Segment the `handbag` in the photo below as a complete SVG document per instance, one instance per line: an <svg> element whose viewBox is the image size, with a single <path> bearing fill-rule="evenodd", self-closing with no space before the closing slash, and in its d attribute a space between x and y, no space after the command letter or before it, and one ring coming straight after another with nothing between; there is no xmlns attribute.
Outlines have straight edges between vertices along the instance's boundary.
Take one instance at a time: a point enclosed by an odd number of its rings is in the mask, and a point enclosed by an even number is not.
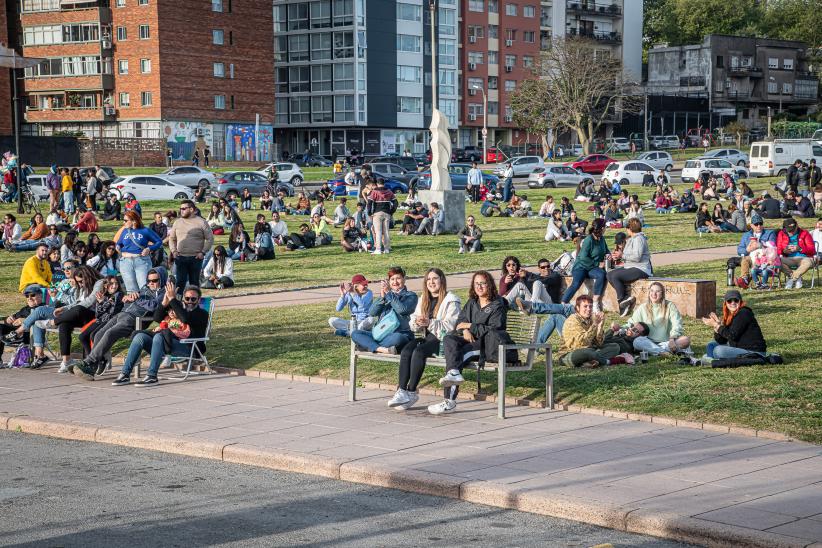
<svg viewBox="0 0 822 548"><path fill-rule="evenodd" d="M394 310L390 310L387 314L383 315L377 323L372 329L372 336L375 341L379 342L398 329L400 325L400 321L399 317Z"/></svg>

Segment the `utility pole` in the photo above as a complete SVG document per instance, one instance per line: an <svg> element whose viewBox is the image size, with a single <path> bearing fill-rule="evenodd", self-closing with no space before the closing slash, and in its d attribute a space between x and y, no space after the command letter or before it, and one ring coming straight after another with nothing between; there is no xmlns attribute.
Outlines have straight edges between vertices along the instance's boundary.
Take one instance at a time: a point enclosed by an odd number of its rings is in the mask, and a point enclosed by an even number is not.
<svg viewBox="0 0 822 548"><path fill-rule="evenodd" d="M431 47L432 65L432 112L438 108L438 80L437 57L436 28L436 13L437 5L436 0L430 0L429 6L430 12Z"/></svg>
<svg viewBox="0 0 822 548"><path fill-rule="evenodd" d="M649 150L648 131L648 123L649 117L648 109L649 107L647 90L644 95L644 149L645 151Z"/></svg>
<svg viewBox="0 0 822 548"><path fill-rule="evenodd" d="M481 91L483 95L483 128L482 132L483 140L483 156L481 164L485 164L487 161L487 137L488 133L487 124L487 95L485 91L482 87L474 85L472 89L477 89Z"/></svg>
<svg viewBox="0 0 822 548"><path fill-rule="evenodd" d="M771 129L772 117L772 109L769 105L767 108L767 133L768 139L771 139L772 135Z"/></svg>

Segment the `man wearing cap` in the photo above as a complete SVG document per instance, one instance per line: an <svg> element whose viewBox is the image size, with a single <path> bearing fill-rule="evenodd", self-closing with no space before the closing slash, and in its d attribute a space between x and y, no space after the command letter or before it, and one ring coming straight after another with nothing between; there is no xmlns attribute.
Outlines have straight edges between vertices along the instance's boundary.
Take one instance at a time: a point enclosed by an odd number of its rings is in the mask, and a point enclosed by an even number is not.
<svg viewBox="0 0 822 548"><path fill-rule="evenodd" d="M776 245L777 251L781 258L781 270L788 277L785 289L802 288L802 277L813 265L813 258L815 254L815 248L813 240L809 232L798 227L796 219L790 218L784 221L782 230L777 234Z"/></svg>
<svg viewBox="0 0 822 548"><path fill-rule="evenodd" d="M26 260L22 268L18 290L23 292L25 288L31 284L36 284L43 287L49 287L52 279L52 271L47 257L49 248L48 244L42 242L37 245L34 255Z"/></svg>
<svg viewBox="0 0 822 548"><path fill-rule="evenodd" d="M25 304L20 310L4 319L0 325L0 368L2 368L2 354L6 343L15 344L29 344L30 331L24 331L21 336L10 339L5 339L6 336L16 332L25 319L30 315L33 310L42 305L43 301L43 294L42 287L35 284L31 284L26 287L23 292L25 299Z"/></svg>
<svg viewBox="0 0 822 548"><path fill-rule="evenodd" d="M340 295L335 310L340 313L347 305L350 310L350 315L355 317L355 329L362 330L369 330L373 325L374 318L370 317L368 313L373 300L373 293L368 288L368 280L361 274L355 274L350 283L340 283ZM330 317L328 323L335 332L336 336L350 337L350 320L336 317Z"/></svg>
<svg viewBox="0 0 822 548"><path fill-rule="evenodd" d="M753 213L751 220L751 229L744 233L737 248L737 253L740 258L741 275L736 281L737 286L743 288L747 288L750 282L750 275L752 267L752 261L750 257L750 253L765 246L766 241L776 244L776 233L772 230L764 229L762 216L757 213Z"/></svg>
<svg viewBox="0 0 822 548"><path fill-rule="evenodd" d="M714 340L708 343L706 350L706 357L712 359L727 359L739 357L752 353L765 354L767 350L767 345L757 320L753 312L742 299L741 293L737 290L733 289L726 292L722 309L722 318L718 317L716 313L711 312L709 316L702 319L703 323L714 330Z"/></svg>
<svg viewBox="0 0 822 548"><path fill-rule="evenodd" d="M763 191L762 196L757 209L763 218L768 219L776 219L783 218L779 201L771 197L768 191Z"/></svg>

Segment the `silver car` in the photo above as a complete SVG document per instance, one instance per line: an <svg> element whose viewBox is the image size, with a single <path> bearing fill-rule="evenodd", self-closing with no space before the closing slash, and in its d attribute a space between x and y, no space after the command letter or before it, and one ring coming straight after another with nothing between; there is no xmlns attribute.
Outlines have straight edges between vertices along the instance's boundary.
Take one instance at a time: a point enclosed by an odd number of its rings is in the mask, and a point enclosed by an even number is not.
<svg viewBox="0 0 822 548"><path fill-rule="evenodd" d="M666 151L651 151L649 152L645 152L637 156L636 160L646 163L651 166L656 170L660 170L671 171L673 168L673 159L670 153Z"/></svg>
<svg viewBox="0 0 822 548"><path fill-rule="evenodd" d="M261 196L268 184L267 176L257 171L235 171L224 173L218 177L215 186L211 189L221 197L239 197L244 188L248 188L251 194L256 197ZM285 192L286 196L290 197L294 195L294 187L291 183L281 180L277 184L277 191L282 190Z"/></svg>
<svg viewBox="0 0 822 548"><path fill-rule="evenodd" d="M400 181L406 184L410 184L412 180L418 178L418 172L414 171L412 172L394 163L382 162L372 162L365 165L370 166L373 173L377 173L386 179L392 179Z"/></svg>
<svg viewBox="0 0 822 548"><path fill-rule="evenodd" d="M701 156L701 158L708 159L708 158L725 160L735 165L743 167L747 167L749 160L749 156L748 154L737 149L727 148L720 149L711 150Z"/></svg>
<svg viewBox="0 0 822 548"><path fill-rule="evenodd" d="M174 183L193 188L197 188L201 186L209 187L214 185L215 181L215 177L212 172L196 166L180 166L168 169L157 175L163 178Z"/></svg>
<svg viewBox="0 0 822 548"><path fill-rule="evenodd" d="M512 158L497 168L493 173L501 177L505 172L507 163L511 163L514 173L514 177L529 176L536 168L544 165L544 162L542 158L538 156L518 156Z"/></svg>
<svg viewBox="0 0 822 548"><path fill-rule="evenodd" d="M533 189L548 188L556 188L562 186L576 186L582 181L593 181L593 178L588 174L580 172L573 168L568 166L556 165L546 165L535 169L529 174L528 181L528 187Z"/></svg>
<svg viewBox="0 0 822 548"><path fill-rule="evenodd" d="M278 173L278 180L282 182L288 182L295 187L300 187L305 179L302 169L296 164L288 162L275 162L264 165L255 171L262 174L267 178L274 165Z"/></svg>

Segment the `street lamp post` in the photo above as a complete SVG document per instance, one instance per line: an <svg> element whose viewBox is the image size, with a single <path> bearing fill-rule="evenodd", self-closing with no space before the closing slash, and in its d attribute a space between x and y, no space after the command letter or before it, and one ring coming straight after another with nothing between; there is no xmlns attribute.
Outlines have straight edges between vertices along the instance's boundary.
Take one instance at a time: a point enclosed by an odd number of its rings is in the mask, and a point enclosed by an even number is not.
<svg viewBox="0 0 822 548"><path fill-rule="evenodd" d="M432 63L432 112L438 108L438 80L437 57L436 28L436 12L437 4L436 0L430 0L429 6L430 12L431 49Z"/></svg>
<svg viewBox="0 0 822 548"><path fill-rule="evenodd" d="M488 133L487 124L487 95L484 89L479 86L475 85L471 88L482 92L483 98L483 128L482 132L483 140L483 153L482 164L487 164L487 137Z"/></svg>

